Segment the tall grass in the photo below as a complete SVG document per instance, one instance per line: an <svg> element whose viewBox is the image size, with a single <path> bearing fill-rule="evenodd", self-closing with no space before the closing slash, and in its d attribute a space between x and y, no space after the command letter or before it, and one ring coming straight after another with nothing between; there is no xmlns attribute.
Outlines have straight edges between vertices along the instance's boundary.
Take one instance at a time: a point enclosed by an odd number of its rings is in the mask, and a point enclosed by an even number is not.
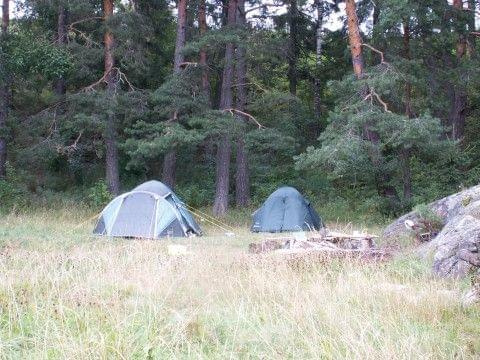
<svg viewBox="0 0 480 360"><path fill-rule="evenodd" d="M170 257L166 251L168 241L113 240L90 237L91 223L78 226L89 215L72 210L30 215L7 215L0 220L0 353L2 358L75 359L101 358L136 359L224 359L228 358L299 359L419 359L478 358L480 351L480 308L461 308L459 297L462 284L432 278L428 266L407 255L379 264L334 260L319 262L311 260L289 262L272 255L250 256L245 253L246 244L261 238L238 228L236 237L226 237L218 230L207 228L208 236L191 240L173 240L188 245L190 254L183 257Z"/></svg>

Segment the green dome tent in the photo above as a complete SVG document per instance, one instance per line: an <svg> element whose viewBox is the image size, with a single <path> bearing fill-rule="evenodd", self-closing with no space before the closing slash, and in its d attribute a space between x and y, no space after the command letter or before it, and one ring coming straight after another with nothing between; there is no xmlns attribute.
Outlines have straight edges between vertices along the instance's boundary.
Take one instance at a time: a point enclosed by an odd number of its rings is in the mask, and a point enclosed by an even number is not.
<svg viewBox="0 0 480 360"><path fill-rule="evenodd" d="M271 194L264 203L253 215L253 224L251 228L251 232L286 232L303 231L318 230L323 227L322 221L318 214L308 201L293 187L281 187Z"/></svg>
<svg viewBox="0 0 480 360"><path fill-rule="evenodd" d="M169 236L176 237L186 237L196 235L201 235L201 230L184 204L173 192L169 187L158 181L149 181L117 197L108 204L102 212L94 230L94 234L117 237L158 238Z"/></svg>

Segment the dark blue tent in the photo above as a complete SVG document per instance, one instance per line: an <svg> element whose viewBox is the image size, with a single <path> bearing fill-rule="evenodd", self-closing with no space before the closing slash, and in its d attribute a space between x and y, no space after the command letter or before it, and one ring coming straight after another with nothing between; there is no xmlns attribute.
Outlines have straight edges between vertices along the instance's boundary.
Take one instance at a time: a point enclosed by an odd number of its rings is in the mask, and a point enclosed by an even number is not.
<svg viewBox="0 0 480 360"><path fill-rule="evenodd" d="M159 238L168 236L177 237L184 237L194 235L201 235L201 230L184 204L173 192L169 187L158 181L149 181L135 188L130 192L120 195L110 202L102 212L93 233L101 235L124 237Z"/></svg>
<svg viewBox="0 0 480 360"><path fill-rule="evenodd" d="M286 232L303 231L318 230L324 226L321 219L308 200L306 200L294 187L281 187L271 194L264 203L253 215L253 224L251 228L251 232Z"/></svg>

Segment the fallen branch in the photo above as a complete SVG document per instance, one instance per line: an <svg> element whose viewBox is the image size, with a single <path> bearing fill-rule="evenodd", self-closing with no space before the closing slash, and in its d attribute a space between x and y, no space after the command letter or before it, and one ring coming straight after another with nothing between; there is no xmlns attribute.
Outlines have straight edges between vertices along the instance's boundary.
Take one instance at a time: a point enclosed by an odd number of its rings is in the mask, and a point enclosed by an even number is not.
<svg viewBox="0 0 480 360"><path fill-rule="evenodd" d="M255 117L250 114L247 113L237 109L231 108L227 109L225 109L222 111L227 112L228 112L232 114L232 117L235 113L241 115L248 118L249 119L257 125L259 129L265 129L266 127L264 126L255 119Z"/></svg>

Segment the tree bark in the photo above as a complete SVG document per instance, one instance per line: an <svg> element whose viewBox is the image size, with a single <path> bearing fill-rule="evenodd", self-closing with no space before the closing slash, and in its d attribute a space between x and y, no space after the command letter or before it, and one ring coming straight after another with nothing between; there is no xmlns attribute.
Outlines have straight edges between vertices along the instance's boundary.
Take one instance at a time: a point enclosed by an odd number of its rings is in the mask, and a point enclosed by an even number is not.
<svg viewBox="0 0 480 360"><path fill-rule="evenodd" d="M183 49L185 45L186 37L187 7L187 0L179 0L178 2L177 27L175 48L174 57L174 74L180 74L184 60ZM176 174L176 149L171 149L164 157L162 176L163 183L174 189Z"/></svg>
<svg viewBox="0 0 480 360"><path fill-rule="evenodd" d="M2 35L8 34L7 33L10 19L9 14L9 4L10 6L9 0L3 0L2 7Z"/></svg>
<svg viewBox="0 0 480 360"><path fill-rule="evenodd" d="M346 0L346 8L349 41L352 60L353 69L355 74L358 79L362 78L364 73L364 63L362 51L362 40L360 32L358 17L357 17L355 0Z"/></svg>
<svg viewBox="0 0 480 360"><path fill-rule="evenodd" d="M174 56L174 73L177 74L181 72L181 66L184 61L183 49L185 45L186 37L186 32L187 10L187 0L179 0L178 4L177 27L175 49Z"/></svg>
<svg viewBox="0 0 480 360"><path fill-rule="evenodd" d="M107 86L107 92L112 109L114 107L117 88L117 75L114 66L114 39L113 34L109 28L108 21L113 15L113 0L103 0L104 12L104 20L106 24L106 29L104 35L104 57L105 79ZM120 188L118 161L118 151L116 141L116 120L112 110L108 112L105 133L104 137L106 150L106 180L109 191L115 195L119 194Z"/></svg>
<svg viewBox="0 0 480 360"><path fill-rule="evenodd" d="M296 96L297 90L297 76L298 48L298 17L299 17L297 0L290 0L290 3L288 12L289 30L288 59L288 68L289 90L292 95Z"/></svg>
<svg viewBox="0 0 480 360"><path fill-rule="evenodd" d="M451 128L451 134L453 139L458 140L462 140L464 133L466 116L467 98L465 89L462 86L458 85L453 88L454 95L452 98L451 108L449 116L449 124ZM467 49L467 42L463 33L459 33L456 49L457 64L459 64L466 53ZM453 0L453 6L457 13L457 21L461 21L462 13L464 8L462 0Z"/></svg>
<svg viewBox="0 0 480 360"><path fill-rule="evenodd" d="M413 192L412 185L411 169L410 165L411 151L404 146L401 151L400 156L400 160L402 172L403 190L403 194L404 200L406 204L410 204ZM403 46L404 58L408 60L412 59L411 58L410 47L410 27L408 21L404 22ZM405 85L405 114L408 118L412 118L413 114L411 102L411 98L412 86L408 80Z"/></svg>
<svg viewBox="0 0 480 360"><path fill-rule="evenodd" d="M317 121L320 119L322 111L321 108L321 89L322 91L321 83L319 77L320 72L322 51L323 39L323 5L322 0L315 0L317 14L316 29L316 69L314 81L314 106L315 118Z"/></svg>
<svg viewBox="0 0 480 360"><path fill-rule="evenodd" d="M4 62L3 64L4 59L0 59L0 64L3 68L4 75L2 80L0 80L0 152L0 180L6 177L7 146L6 132L7 130L7 121L10 99L9 78L7 73L8 69L7 70ZM9 0L3 0L2 22L0 40L3 43L6 39L8 34L9 18Z"/></svg>
<svg viewBox="0 0 480 360"><path fill-rule="evenodd" d="M380 11L379 0L378 0L373 3L373 10L372 21L374 29L375 29L375 27L378 23L378 22L380 15Z"/></svg>
<svg viewBox="0 0 480 360"><path fill-rule="evenodd" d="M404 30L403 39L403 47L404 58L407 60L411 60L410 45L410 27L408 23L409 22L405 22L403 26ZM412 85L408 80L405 85L405 113L407 117L411 118L413 115L411 100Z"/></svg>
<svg viewBox="0 0 480 360"><path fill-rule="evenodd" d="M65 47L67 43L67 27L66 23L67 19L67 13L66 9L64 5L60 4L58 7L57 33L57 42L59 47ZM54 87L56 95L62 97L66 94L66 79L62 76L55 81Z"/></svg>
<svg viewBox="0 0 480 360"><path fill-rule="evenodd" d="M244 134L242 132L237 139L236 146L236 205L239 207L243 207L248 205L250 198L250 187L248 163L248 155L246 150ZM237 93L236 108L241 111L245 111L247 101L246 80L247 82L246 71L246 50L243 44L239 44L236 53L236 66L235 70L236 74L236 87ZM238 0L237 12L236 16L238 28L246 29L245 6L245 0ZM240 117L241 121L245 121L244 117Z"/></svg>
<svg viewBox="0 0 480 360"><path fill-rule="evenodd" d="M210 97L210 89L209 74L207 60L207 53L205 49L200 49L200 56L199 62L202 69L202 90L206 98L208 99L209 103L211 102ZM203 36L207 33L206 9L206 4L205 0L199 0L198 18L200 35Z"/></svg>
<svg viewBox="0 0 480 360"><path fill-rule="evenodd" d="M231 151L231 142L228 132L221 135L219 144L217 148L216 181L216 188L213 212L216 216L224 216L228 208L229 182L229 178ZM234 73L234 43L227 43L225 53L225 63L223 72L220 105L220 109L227 109L231 108L233 101L232 89ZM234 28L236 21L236 16L237 0L229 0L228 7L228 16L227 25Z"/></svg>

